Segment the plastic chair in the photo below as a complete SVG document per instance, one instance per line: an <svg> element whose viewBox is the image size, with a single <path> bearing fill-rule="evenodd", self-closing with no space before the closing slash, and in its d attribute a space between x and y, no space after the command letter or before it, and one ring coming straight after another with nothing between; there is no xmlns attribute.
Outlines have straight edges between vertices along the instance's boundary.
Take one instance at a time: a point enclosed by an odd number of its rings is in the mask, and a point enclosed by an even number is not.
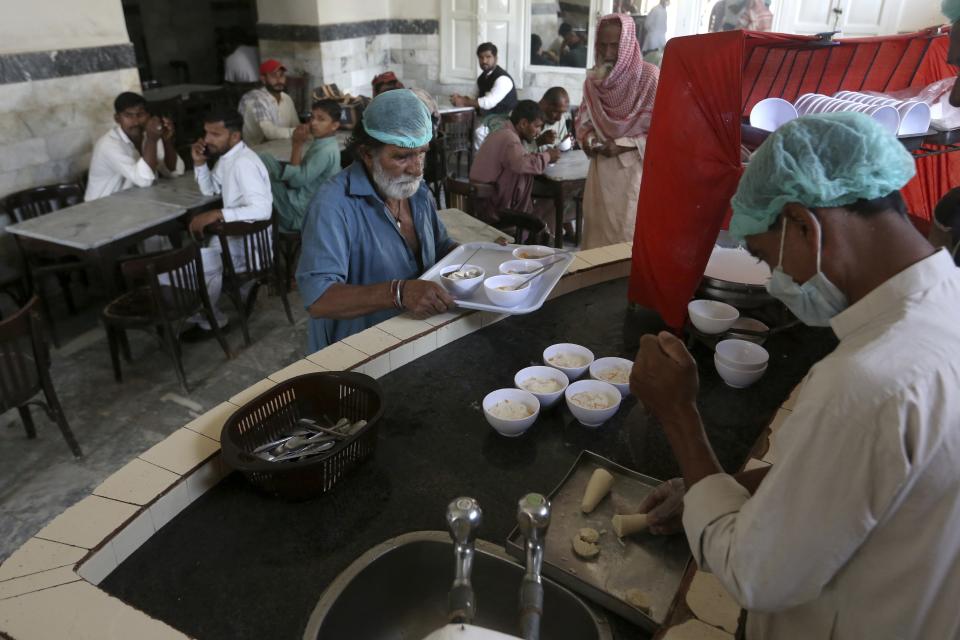
<svg viewBox="0 0 960 640"><path fill-rule="evenodd" d="M129 328L156 332L164 349L173 361L176 373L183 389L190 393L182 363L180 343L180 334L188 318L203 312L228 360L232 354L215 320L207 291L199 247L191 242L187 247L167 252L129 259L121 263L121 271L129 290L112 301L104 309L100 317L105 325L116 382L122 382L120 358L121 350L125 360L130 363L131 357L126 332Z"/></svg>
<svg viewBox="0 0 960 640"><path fill-rule="evenodd" d="M485 185L447 178L445 188L449 206L453 206L455 200L459 200L460 208L467 213L498 229L514 236L516 244L547 244L549 240L549 233L545 222L528 213L509 209L499 209L495 211L488 201L496 194L494 185Z"/></svg>
<svg viewBox="0 0 960 640"><path fill-rule="evenodd" d="M50 420L56 423L75 457L80 457L82 453L64 414L49 374L50 362L49 347L43 336L39 297L33 296L27 304L7 320L0 322L0 404L0 413L17 407L28 438L36 438L36 431L28 405L34 404L42 408ZM45 401L31 399L40 392L44 395Z"/></svg>
<svg viewBox="0 0 960 640"><path fill-rule="evenodd" d="M251 345L247 320L251 312L256 295L256 288L261 284L273 285L280 297L290 324L294 322L287 294L288 282L284 282L277 254L279 243L276 209L270 219L256 222L242 222L220 223L209 226L208 230L220 240L223 265L223 290L231 300L239 313L242 332L246 347ZM244 302L241 289L250 282L253 286ZM239 264L234 264L236 253L243 261Z"/></svg>
<svg viewBox="0 0 960 640"><path fill-rule="evenodd" d="M76 307L70 288L71 274L80 272L82 280L86 283L85 264L78 258L71 256L61 256L36 250L31 250L23 255L27 280L30 289L38 294L55 345L59 346L48 298L45 288L45 281L48 276L54 276L58 281L68 310L71 315L76 313ZM33 188L8 195L0 203L0 207L10 215L16 223L32 219L83 202L84 192L80 185L75 183L66 183Z"/></svg>

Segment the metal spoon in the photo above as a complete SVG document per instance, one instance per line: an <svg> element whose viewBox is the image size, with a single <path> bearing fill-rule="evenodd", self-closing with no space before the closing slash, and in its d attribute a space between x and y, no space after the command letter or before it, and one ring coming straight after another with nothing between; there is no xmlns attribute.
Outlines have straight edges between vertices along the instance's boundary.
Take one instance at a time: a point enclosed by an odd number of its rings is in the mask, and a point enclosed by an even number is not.
<svg viewBox="0 0 960 640"><path fill-rule="evenodd" d="M552 266L561 260L557 259L551 262L546 263L538 269L534 271L524 280L509 290L514 291L521 289L534 279L546 272Z"/></svg>
<svg viewBox="0 0 960 640"><path fill-rule="evenodd" d="M481 247L478 247L457 269L453 271L448 273L445 277L449 278L451 274L461 271L466 264L468 264L471 259L480 251Z"/></svg>

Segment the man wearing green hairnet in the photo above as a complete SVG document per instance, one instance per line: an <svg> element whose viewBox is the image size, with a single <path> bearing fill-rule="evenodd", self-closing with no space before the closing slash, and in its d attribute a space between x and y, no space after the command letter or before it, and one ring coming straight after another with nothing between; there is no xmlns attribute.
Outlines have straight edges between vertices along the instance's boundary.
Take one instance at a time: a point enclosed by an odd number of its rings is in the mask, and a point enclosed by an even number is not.
<svg viewBox="0 0 960 640"><path fill-rule="evenodd" d="M425 157L433 132L430 115L422 101L409 89L398 89L378 95L367 107L350 143L355 162L323 185L313 194L304 223L301 256L297 272L298 287L311 319L308 329L308 352L314 352L406 310L419 318L443 312L453 305L452 297L439 284L417 278L455 247L438 215L432 195L422 179Z"/></svg>
<svg viewBox="0 0 960 640"><path fill-rule="evenodd" d="M707 440L697 408L697 366L679 338L667 333L643 336L631 378L632 392L661 423L684 476L659 486L642 506L654 533L667 533L682 526L699 567L714 574L747 613L744 632L747 639L940 639L960 637L960 329L960 274L947 251L936 251L909 222L899 190L914 174L914 161L896 139L863 114L839 113L802 117L778 129L755 153L734 196L730 231L774 271L767 289L808 325L831 326L839 339L837 349L811 369L801 386L795 406L776 433L774 465L734 476L724 474Z"/></svg>

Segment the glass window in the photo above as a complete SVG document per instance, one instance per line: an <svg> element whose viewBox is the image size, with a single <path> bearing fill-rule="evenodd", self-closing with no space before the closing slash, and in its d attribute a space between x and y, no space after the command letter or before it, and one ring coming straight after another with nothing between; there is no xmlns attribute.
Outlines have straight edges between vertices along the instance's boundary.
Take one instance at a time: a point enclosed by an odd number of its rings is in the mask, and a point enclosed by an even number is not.
<svg viewBox="0 0 960 640"><path fill-rule="evenodd" d="M599 10L600 0L565 0L561 2L554 0L529 0L530 50L529 64L561 67L573 69L586 69L590 50L592 46L590 30L592 14Z"/></svg>

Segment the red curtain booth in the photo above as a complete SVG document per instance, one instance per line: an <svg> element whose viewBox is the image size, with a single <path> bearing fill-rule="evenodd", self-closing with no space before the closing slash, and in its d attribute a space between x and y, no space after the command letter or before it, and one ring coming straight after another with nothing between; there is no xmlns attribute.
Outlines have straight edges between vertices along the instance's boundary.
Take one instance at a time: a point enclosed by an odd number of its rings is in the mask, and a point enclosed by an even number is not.
<svg viewBox="0 0 960 640"><path fill-rule="evenodd" d="M840 40L828 43L806 36L737 31L673 38L667 44L646 150L634 242L629 299L657 311L671 328L681 329L686 317L686 305L697 289L719 231L729 221L729 204L743 169L740 156L742 119L762 98L779 97L792 101L802 94L812 92L831 95L840 90L889 92L922 86L956 75L956 69L946 63L949 36L932 30L908 35ZM936 202L951 186L960 184L960 154L950 153L917 159L918 176L902 190L917 227L927 228Z"/></svg>

